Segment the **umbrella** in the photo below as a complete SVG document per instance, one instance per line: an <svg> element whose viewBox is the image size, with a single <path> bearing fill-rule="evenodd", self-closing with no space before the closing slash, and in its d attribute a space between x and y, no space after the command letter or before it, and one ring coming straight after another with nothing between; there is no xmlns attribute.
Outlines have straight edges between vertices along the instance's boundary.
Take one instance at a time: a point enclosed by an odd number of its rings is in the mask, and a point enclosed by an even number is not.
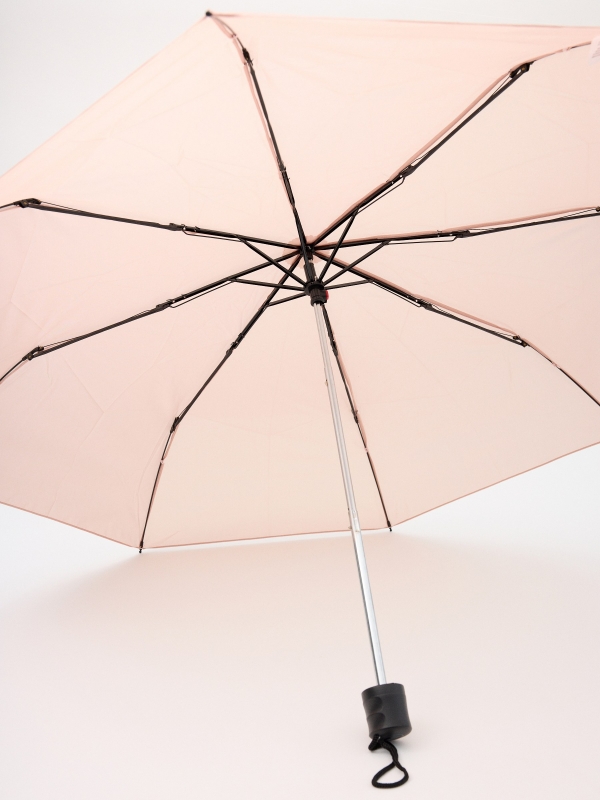
<svg viewBox="0 0 600 800"><path fill-rule="evenodd" d="M600 153L600 39L593 29L463 25L208 15L0 180L3 253L0 388L0 501L142 549L343 529L350 522L378 684L362 692L373 749L386 748L393 762L372 779L376 786L399 785L408 779L391 741L411 731L403 687L385 676L360 530L387 528L445 503L600 441L597 298ZM393 785L379 780L395 764L403 774Z"/></svg>

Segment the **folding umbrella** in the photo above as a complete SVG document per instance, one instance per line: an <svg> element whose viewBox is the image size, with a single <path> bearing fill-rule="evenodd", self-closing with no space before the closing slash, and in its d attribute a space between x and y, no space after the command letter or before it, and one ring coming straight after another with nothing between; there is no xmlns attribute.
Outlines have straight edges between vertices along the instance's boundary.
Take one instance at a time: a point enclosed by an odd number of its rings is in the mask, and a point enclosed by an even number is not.
<svg viewBox="0 0 600 800"><path fill-rule="evenodd" d="M600 175L600 40L593 29L320 20L209 14L0 180L3 253L0 386L0 501L142 549L333 530L352 530L377 680L363 695L373 749L386 747L394 760L372 780L376 786L402 784L407 778L390 741L411 731L402 685L386 681L360 530L388 528L442 504L600 441L598 338ZM404 773L395 784L378 781L395 763Z"/></svg>

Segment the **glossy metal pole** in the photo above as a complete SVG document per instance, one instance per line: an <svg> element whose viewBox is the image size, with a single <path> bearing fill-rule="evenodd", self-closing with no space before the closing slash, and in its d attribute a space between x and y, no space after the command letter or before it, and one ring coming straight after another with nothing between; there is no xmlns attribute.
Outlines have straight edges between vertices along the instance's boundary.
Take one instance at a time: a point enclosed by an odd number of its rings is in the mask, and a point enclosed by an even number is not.
<svg viewBox="0 0 600 800"><path fill-rule="evenodd" d="M317 302L313 305L318 330L331 409L348 509L349 518L353 539L372 652L378 684L386 684L386 679L367 567L360 524L354 494L344 435L329 352L329 344L322 304Z"/></svg>

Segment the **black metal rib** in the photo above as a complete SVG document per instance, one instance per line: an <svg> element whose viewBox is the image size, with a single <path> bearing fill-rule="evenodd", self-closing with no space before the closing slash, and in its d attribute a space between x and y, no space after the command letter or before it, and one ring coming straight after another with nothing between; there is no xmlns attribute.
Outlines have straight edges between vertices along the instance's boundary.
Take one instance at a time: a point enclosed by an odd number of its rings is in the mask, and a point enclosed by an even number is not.
<svg viewBox="0 0 600 800"><path fill-rule="evenodd" d="M350 271L360 263L368 258L388 244L388 242L381 242L368 252L348 265L344 265L338 272L323 283L327 286L342 275L349 271ZM330 257L328 261L335 264L336 266L340 266L340 262L336 261Z"/></svg>
<svg viewBox="0 0 600 800"><path fill-rule="evenodd" d="M304 288L306 282L303 281L291 271L287 269L280 264L281 259L274 259L266 253L265 253L247 240L242 242L250 249L268 261L274 266L300 284ZM298 252L299 248L295 247L294 251L291 255L293 256Z"/></svg>
<svg viewBox="0 0 600 800"><path fill-rule="evenodd" d="M161 457L153 485L144 524L142 534L139 545L139 552L141 555L143 548L145 535L150 513L155 497L157 487L163 469L165 457L174 434L174 430L171 428L165 445Z"/></svg>
<svg viewBox="0 0 600 800"><path fill-rule="evenodd" d="M456 239L471 238L496 233L569 221L600 217L600 206L558 216L511 224L510 223L479 228L475 227L419 234L410 234L394 236L371 237L346 241L338 245L324 243L315 247L315 251L328 250L335 247L337 252L338 247L345 248L378 244L445 243L453 243Z"/></svg>
<svg viewBox="0 0 600 800"><path fill-rule="evenodd" d="M392 531L392 526L389 518L376 472L368 447L363 429L354 400L350 391L349 384L341 360L337 344L326 307L326 305L322 305L326 326L331 346L345 390L350 407L352 415L357 426L378 492L387 527Z"/></svg>
<svg viewBox="0 0 600 800"><path fill-rule="evenodd" d="M148 522L158 483L163 467L168 448L179 425L204 391L218 373L265 311L269 306L273 298L283 286L289 276L285 275L278 286L272 290L267 298L261 305L257 311L232 343L221 360L190 401L172 423L170 430L157 471L151 495L139 546L139 553L143 551L144 540Z"/></svg>
<svg viewBox="0 0 600 800"><path fill-rule="evenodd" d="M350 268L349 271L365 280L349 285L358 285L358 283L370 283L395 295L415 306L463 324L502 339L510 343L516 344L522 347L529 347L558 369L562 373L594 402L600 407L600 401L586 389L571 375L564 369L541 351L534 344L518 335L513 335L489 328L458 316L428 301L403 291L381 279L367 274L355 268ZM324 256L315 253L321 260L325 260ZM343 266L339 263L333 262L338 266Z"/></svg>
<svg viewBox="0 0 600 800"><path fill-rule="evenodd" d="M209 238L214 238L232 241L250 241L265 245L290 249L297 249L297 246L287 243L239 234L172 223L167 224L130 218L121 217L90 212L54 204L32 198L12 202L3 208L11 206L91 218L135 225L191 234Z"/></svg>
<svg viewBox="0 0 600 800"><path fill-rule="evenodd" d="M28 356L35 352L35 349L33 351L15 364L6 372L0 378L0 383L3 381L26 360L28 360Z"/></svg>
<svg viewBox="0 0 600 800"><path fill-rule="evenodd" d="M597 405L600 406L600 401L586 389L581 384L559 365L546 355L533 344L529 340L526 343L528 346L556 368Z"/></svg>
<svg viewBox="0 0 600 800"><path fill-rule="evenodd" d="M550 359L545 356L544 357L551 363L563 374L592 400L596 405L600 406L600 401L597 399L576 380L567 372L561 367ZM528 343L531 348L537 352L541 354L539 350L530 343Z"/></svg>
<svg viewBox="0 0 600 800"><path fill-rule="evenodd" d="M335 289L350 287L351 286L362 285L370 282L366 279L364 280L354 281L333 286L329 285L327 288L328 291Z"/></svg>
<svg viewBox="0 0 600 800"><path fill-rule="evenodd" d="M286 287L275 284L239 280L244 276L271 266L270 261L244 270L163 302L152 308L87 333L62 341L43 346L38 346L25 355L0 378L0 383L21 364L97 335L124 325L161 312L169 308L176 308L183 304L231 283L249 283L257 285L276 286L280 288L291 289L296 287ZM294 252L278 258L279 262L294 257ZM287 278L286 274L283 280Z"/></svg>
<svg viewBox="0 0 600 800"><path fill-rule="evenodd" d="M319 276L319 280L323 281L330 266L338 252L344 241L346 236L356 217L356 212L351 217L336 244Z"/></svg>
<svg viewBox="0 0 600 800"><path fill-rule="evenodd" d="M269 282L255 281L240 279L233 279L231 283L238 283L247 285L264 286L264 287L279 288L304 294L304 289L300 287L292 286L281 286L278 284Z"/></svg>
<svg viewBox="0 0 600 800"><path fill-rule="evenodd" d="M403 183L406 178L413 173L436 152L488 106L516 82L523 75L528 72L533 62L528 62L521 65L506 76L502 83L473 111L469 114L448 133L427 151L416 158L391 178L372 192L365 198L357 203L316 238L315 243L319 243L354 215L360 212L387 193Z"/></svg>
<svg viewBox="0 0 600 800"><path fill-rule="evenodd" d="M305 295L304 290L302 293L298 293L293 296L285 298L281 300L275 301L269 303L269 307L295 300L299 299ZM298 254L291 267L290 271L293 272L296 268L303 257L302 254ZM280 288L288 288L282 285ZM289 288L295 288L294 286Z"/></svg>
<svg viewBox="0 0 600 800"><path fill-rule="evenodd" d="M340 246L341 249L373 245L378 244L417 243L442 242L451 242L455 240L455 232L449 232L439 231L439 232L423 234L411 234L392 236L374 236L344 241ZM330 251L335 245L331 242L314 246L314 252ZM326 252L322 253L326 256Z"/></svg>
<svg viewBox="0 0 600 800"><path fill-rule="evenodd" d="M269 306L274 306L285 303L295 300L299 299L304 296L305 296L303 292L303 294L298 294L294 296L288 297L284 299L275 301L270 303Z"/></svg>
<svg viewBox="0 0 600 800"><path fill-rule="evenodd" d="M507 333L493 329L456 315L428 301L403 291L384 281L378 278L370 276L360 270L352 268L350 271L376 286L397 296L418 307L489 334L508 342L524 347L528 346L528 343L519 336Z"/></svg>
<svg viewBox="0 0 600 800"><path fill-rule="evenodd" d="M344 268L343 272L349 272L361 278L364 282L372 284L399 297L412 305L472 327L502 339L510 343L517 344L524 347L529 345L519 336L513 335L486 327L454 314L424 299L406 292L379 278L368 274L352 266L345 265L341 262L333 261L336 265ZM315 252L317 257L324 261L325 257Z"/></svg>
<svg viewBox="0 0 600 800"><path fill-rule="evenodd" d="M223 28L229 33L239 48L247 68L264 120L280 174L294 217L307 274L310 274L310 265L309 252L304 231L299 214L296 207L295 200L287 170L283 161L266 106L249 51L244 46L236 32L218 16L207 11L207 16L211 17Z"/></svg>

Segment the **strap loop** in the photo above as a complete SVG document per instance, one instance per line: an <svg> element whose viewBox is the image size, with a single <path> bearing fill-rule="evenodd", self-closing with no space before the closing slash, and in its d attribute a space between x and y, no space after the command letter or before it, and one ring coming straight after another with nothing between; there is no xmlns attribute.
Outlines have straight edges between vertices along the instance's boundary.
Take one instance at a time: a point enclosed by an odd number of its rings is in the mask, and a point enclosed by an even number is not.
<svg viewBox="0 0 600 800"><path fill-rule="evenodd" d="M385 749L389 752L392 758L392 762L376 773L372 780L372 785L377 788L396 788L406 783L409 779L409 775L407 771L399 762L397 749L391 742L376 735L369 745L369 750L374 751L380 748ZM380 780L383 776L394 768L395 767L404 775L401 779L392 783L381 783Z"/></svg>

